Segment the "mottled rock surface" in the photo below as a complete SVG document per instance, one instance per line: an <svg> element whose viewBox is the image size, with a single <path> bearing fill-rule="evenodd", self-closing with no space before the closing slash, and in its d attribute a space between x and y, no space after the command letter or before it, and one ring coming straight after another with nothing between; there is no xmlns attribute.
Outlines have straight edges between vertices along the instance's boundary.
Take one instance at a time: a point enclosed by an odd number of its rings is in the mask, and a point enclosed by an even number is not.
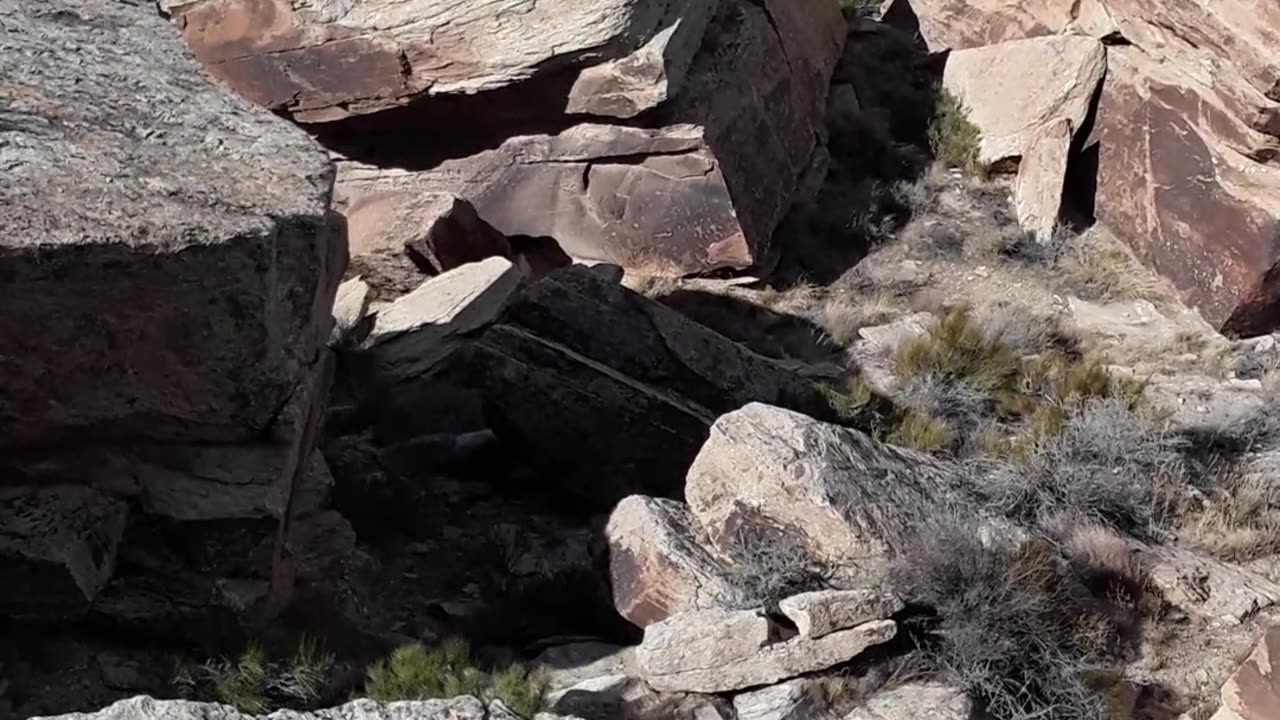
<svg viewBox="0 0 1280 720"><path fill-rule="evenodd" d="M177 700L157 700L144 695L120 701L97 712L74 713L50 717L46 720L520 720L518 716L497 702L487 705L475 697L464 696L446 700L407 701L382 704L366 699L356 700L338 707L306 712L282 710L266 715L243 713L229 706ZM537 720L556 720L562 716L539 714Z"/></svg>
<svg viewBox="0 0 1280 720"><path fill-rule="evenodd" d="M1084 144L1083 165L1088 187L1079 187L1087 211L1135 250L1145 263L1173 282L1184 298L1216 326L1232 333L1254 334L1274 328L1280 290L1275 267L1280 259L1280 170L1273 161L1280 155L1280 105L1274 90L1280 77L1274 58L1280 46L1280 6L1243 0L1228 0L1210 5L1190 3L1148 3L1137 0L1089 0L1069 6L1047 0L1011 4L1000 0L910 0L921 34L932 50L973 48L1003 41L1068 33L1109 40L1107 72L1090 135Z"/></svg>
<svg viewBox="0 0 1280 720"><path fill-rule="evenodd" d="M714 693L765 685L846 662L870 647L891 640L897 632L896 623L888 620L870 622L816 639L797 637L782 639L779 629L759 610L737 611L713 609L684 613L647 627L644 640L636 652L643 678L656 690Z"/></svg>
<svg viewBox="0 0 1280 720"><path fill-rule="evenodd" d="M822 713L826 707L820 688L809 679L795 679L769 687L739 694L733 697L733 705L738 720L806 720L823 717Z"/></svg>
<svg viewBox="0 0 1280 720"><path fill-rule="evenodd" d="M802 637L815 638L859 625L866 622L888 618L905 607L904 601L889 591L881 588L866 588L868 589L814 591L785 598L779 604L780 611L793 622Z"/></svg>
<svg viewBox="0 0 1280 720"><path fill-rule="evenodd" d="M700 533L687 507L678 501L637 496L631 496L621 501L611 514L606 533L610 549L610 569L615 605L622 616L642 627L684 611L716 607L728 603L735 593L721 565L704 546Z"/></svg>
<svg viewBox="0 0 1280 720"><path fill-rule="evenodd" d="M743 526L775 528L798 540L814 557L852 578L877 578L887 546L907 533L917 508L934 507L963 499L960 482L951 466L919 454L879 443L858 431L824 423L802 414L753 402L719 418L689 470L686 491L690 509L714 545L732 557L732 539Z"/></svg>
<svg viewBox="0 0 1280 720"><path fill-rule="evenodd" d="M327 340L333 296L346 259L340 221L327 210L333 175L328 159L303 133L232 96L208 80L163 20L147 7L96 0L73 0L55 7L8 0L0 4L6 30L0 37L0 75L6 78L0 113L0 162L7 180L0 187L0 360L0 445L64 441L86 431L104 437L229 441L256 437L267 429ZM76 56L77 63L48 62L50 56Z"/></svg>
<svg viewBox="0 0 1280 720"><path fill-rule="evenodd" d="M968 720L972 717L973 709L971 701L960 691L949 686L933 683L912 682L877 693L845 717L845 720Z"/></svg>
<svg viewBox="0 0 1280 720"><path fill-rule="evenodd" d="M1254 650L1237 669L1224 685L1221 692L1222 706L1210 720L1263 720L1280 716L1280 677L1276 676L1275 659L1280 653L1280 627L1274 626L1267 629Z"/></svg>

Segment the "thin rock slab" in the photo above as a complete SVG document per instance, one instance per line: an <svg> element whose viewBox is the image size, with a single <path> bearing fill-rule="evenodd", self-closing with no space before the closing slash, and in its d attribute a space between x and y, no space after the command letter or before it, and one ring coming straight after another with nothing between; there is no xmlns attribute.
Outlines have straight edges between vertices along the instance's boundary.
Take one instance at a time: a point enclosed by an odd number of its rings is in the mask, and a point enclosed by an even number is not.
<svg viewBox="0 0 1280 720"><path fill-rule="evenodd" d="M816 639L797 637L781 639L781 630L758 610L738 611L711 609L684 613L646 627L644 640L637 650L637 660L644 679L655 689L663 691L718 693L765 685L806 673L824 669L849 661L867 649L892 639L898 630L895 622L888 620L871 622Z"/></svg>
<svg viewBox="0 0 1280 720"><path fill-rule="evenodd" d="M330 331L330 308L347 258L341 220L327 211L334 173L327 156L301 130L228 94L205 75L163 20L144 4L86 0L49 4L2 0L5 33L0 34L0 77L4 77L0 193L0 394L0 446L110 438L228 442L256 438L267 430L324 346ZM49 62L49 57L76 57L77 63Z"/></svg>
<svg viewBox="0 0 1280 720"><path fill-rule="evenodd" d="M844 720L969 720L972 716L973 704L964 693L952 687L938 683L914 682L876 693L846 716Z"/></svg>
<svg viewBox="0 0 1280 720"><path fill-rule="evenodd" d="M96 712L73 713L32 720L518 720L518 716L496 701L487 705L476 697L464 696L446 700L402 701L383 704L369 699L359 699L337 707L311 711L279 710L266 715L243 713L230 706L181 700L159 700L146 696L138 696L117 702ZM562 716L539 714L537 720L555 720Z"/></svg>
<svg viewBox="0 0 1280 720"><path fill-rule="evenodd" d="M865 588L867 589L814 591L785 598L779 604L780 611L795 624L801 637L816 638L872 621L888 618L904 608L905 604L901 598L884 588Z"/></svg>

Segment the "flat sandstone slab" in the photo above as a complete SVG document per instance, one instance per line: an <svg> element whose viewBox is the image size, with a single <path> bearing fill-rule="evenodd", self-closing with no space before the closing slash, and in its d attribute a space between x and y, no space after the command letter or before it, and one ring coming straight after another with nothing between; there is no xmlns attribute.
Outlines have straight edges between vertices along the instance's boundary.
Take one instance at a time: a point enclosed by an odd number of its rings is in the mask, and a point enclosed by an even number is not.
<svg viewBox="0 0 1280 720"><path fill-rule="evenodd" d="M87 429L115 437L228 441L257 436L271 423L326 339L333 294L345 263L345 242L339 221L327 213L333 175L328 158L305 134L215 85L187 53L173 29L148 5L95 0L68 0L54 4L0 0L0 209L0 445L55 442Z"/></svg>

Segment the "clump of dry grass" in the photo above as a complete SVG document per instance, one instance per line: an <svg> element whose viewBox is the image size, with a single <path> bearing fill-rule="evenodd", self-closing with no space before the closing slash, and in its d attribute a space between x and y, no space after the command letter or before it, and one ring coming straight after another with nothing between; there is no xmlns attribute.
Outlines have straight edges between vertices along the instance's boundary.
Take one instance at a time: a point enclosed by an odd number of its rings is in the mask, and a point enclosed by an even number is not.
<svg viewBox="0 0 1280 720"><path fill-rule="evenodd" d="M1019 375L1019 360L1002 341L999 332L990 333L979 323L974 320L967 308L960 307L947 310L928 330L924 336L905 343L899 348L895 360L896 371L901 379L928 375L951 381L963 381L976 389L993 395L1016 388Z"/></svg>
<svg viewBox="0 0 1280 720"><path fill-rule="evenodd" d="M1065 283L1085 299L1111 302L1142 299L1159 303L1169 300L1167 290L1153 274L1139 264L1127 250L1112 242L1079 238L1065 247L1056 267Z"/></svg>
<svg viewBox="0 0 1280 720"><path fill-rule="evenodd" d="M1252 471L1248 468L1224 467L1220 472L1217 482L1202 505L1183 514L1180 534L1189 542L1224 560L1240 562L1271 554L1280 553L1280 480L1273 473Z"/></svg>
<svg viewBox="0 0 1280 720"><path fill-rule="evenodd" d="M900 316L904 310L902 299L886 292L875 292L864 295L851 292L835 295L826 299L817 315L817 321L834 343L846 348L858 339L858 331L863 328L887 323Z"/></svg>
<svg viewBox="0 0 1280 720"><path fill-rule="evenodd" d="M952 446L955 440L955 434L946 420L921 411L912 409L907 411L893 426L884 439L888 443L928 453L936 453Z"/></svg>

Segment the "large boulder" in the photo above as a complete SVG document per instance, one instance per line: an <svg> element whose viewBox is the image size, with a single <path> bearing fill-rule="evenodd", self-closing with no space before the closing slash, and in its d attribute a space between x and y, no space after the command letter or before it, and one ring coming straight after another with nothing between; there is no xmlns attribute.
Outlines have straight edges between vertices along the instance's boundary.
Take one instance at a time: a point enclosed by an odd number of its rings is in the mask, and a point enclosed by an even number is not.
<svg viewBox="0 0 1280 720"><path fill-rule="evenodd" d="M1106 69L1106 50L1098 40L1083 36L1055 36L1010 41L977 48L956 50L948 54L942 83L965 107L969 118L981 132L978 161L988 167L1019 160L1015 199L1016 214L1022 226L1044 240L1051 236L1059 219L1070 151L1076 132L1083 128Z"/></svg>
<svg viewBox="0 0 1280 720"><path fill-rule="evenodd" d="M1193 3L1148 3L1137 0L1087 0L1073 4L1044 0L1012 4L999 0L897 0L916 17L921 35L933 50L972 48L1004 41L1062 33L1087 34L1109 42L1107 75L1073 189L1083 193L1087 210L1133 248L1144 262L1172 281L1186 299L1218 328L1237 333L1260 333L1274 326L1280 291L1275 269L1280 259L1280 169L1272 162L1280 153L1280 104L1275 90L1280 73L1273 59L1280 48L1280 7L1237 0L1204 5Z"/></svg>
<svg viewBox="0 0 1280 720"><path fill-rule="evenodd" d="M800 637L782 638L780 629L762 612L754 610L733 611L712 609L683 613L646 628L644 640L637 651L637 660L645 681L656 690L717 693L765 685L846 662L873 646L886 642L895 636L898 627L892 620L876 620L815 639Z"/></svg>
<svg viewBox="0 0 1280 720"><path fill-rule="evenodd" d="M1273 655L1280 655L1280 626L1272 626L1266 630L1253 651L1224 684L1221 692L1222 706L1210 720L1259 720L1280 717L1280 678L1276 677Z"/></svg>
<svg viewBox="0 0 1280 720"><path fill-rule="evenodd" d="M397 220L372 226L371 245L394 245L398 228L421 225L419 204L387 198L415 198L427 193L451 193L472 202L481 217L506 236L553 237L571 256L678 274L727 267L745 268L767 259L770 236L802 189L801 177L824 155L820 145L828 84L846 29L834 0L692 0L607 0L543 2L531 7L512 1L438 7L429 2L289 3L282 0L164 0L165 7L211 72L251 99L305 124L342 156L335 205L354 219L379 207Z"/></svg>
<svg viewBox="0 0 1280 720"><path fill-rule="evenodd" d="M753 402L718 419L688 472L686 495L691 510L712 544L728 557L733 557L744 533L760 527L792 537L815 558L851 581L879 579L886 552L909 533L923 508L933 508L964 500L963 485L958 469L915 452L882 444L856 430L832 425L792 411Z"/></svg>
<svg viewBox="0 0 1280 720"><path fill-rule="evenodd" d="M346 261L345 223L328 208L335 174L326 154L298 128L229 94L206 75L155 9L137 3L73 0L53 6L3 0L4 33L0 35L0 164L6 169L0 195L0 404L0 471L5 477L0 557L6 571L0 614L61 616L86 610L110 629L126 615L134 630L168 634L167 641L205 629L195 618L219 605L234 617L265 598L269 584L285 585L274 550L291 517L318 509L328 492L328 472L312 448L329 384L331 307ZM179 604L181 619L163 628L152 621Z"/></svg>
<svg viewBox="0 0 1280 720"><path fill-rule="evenodd" d="M263 436L313 364L328 338L332 300L346 260L341 220L327 211L334 176L328 158L303 133L219 89L201 71L166 24L144 7L98 0L72 0L55 8L4 0L5 32L0 38L0 75L6 78L0 158L6 177L0 191L0 371L0 446L64 442L84 437L233 441ZM48 62L48 57L73 55L77 63Z"/></svg>

